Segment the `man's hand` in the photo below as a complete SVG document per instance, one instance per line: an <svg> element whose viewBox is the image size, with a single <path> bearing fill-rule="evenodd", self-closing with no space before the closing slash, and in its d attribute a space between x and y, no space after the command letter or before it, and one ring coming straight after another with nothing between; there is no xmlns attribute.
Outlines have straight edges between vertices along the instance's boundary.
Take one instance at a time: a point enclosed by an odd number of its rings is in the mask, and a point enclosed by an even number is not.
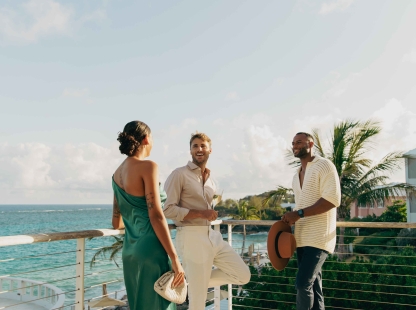
<svg viewBox="0 0 416 310"><path fill-rule="evenodd" d="M208 220L208 221L212 221L216 220L218 216L218 212L210 209L211 210L202 210L202 218Z"/></svg>
<svg viewBox="0 0 416 310"><path fill-rule="evenodd" d="M300 218L300 217L297 212L298 211L290 211L292 212L288 212L283 215L281 220L291 226L295 224L295 222L299 220Z"/></svg>
<svg viewBox="0 0 416 310"><path fill-rule="evenodd" d="M188 213L184 218L184 220L189 220L199 218L204 219L209 221L213 221L217 219L218 215L218 212L214 210L210 209L206 210L199 210L191 209Z"/></svg>

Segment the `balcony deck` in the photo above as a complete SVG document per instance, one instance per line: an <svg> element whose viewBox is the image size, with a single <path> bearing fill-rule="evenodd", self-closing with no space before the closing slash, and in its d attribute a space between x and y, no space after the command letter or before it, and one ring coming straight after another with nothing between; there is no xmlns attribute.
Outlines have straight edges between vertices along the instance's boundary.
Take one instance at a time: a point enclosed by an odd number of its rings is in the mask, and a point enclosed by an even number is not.
<svg viewBox="0 0 416 310"><path fill-rule="evenodd" d="M331 290L326 290L325 297L331 305L326 308L331 309L416 309L416 264L412 263L416 258L413 247L409 247L411 255L403 256L392 254L387 255L381 254L376 255L369 252L351 253L336 253L336 255L348 255L353 257L348 260L338 260L336 256L324 264L330 269L324 271L324 290L326 285L330 285ZM26 270L21 273L52 272L57 268L72 268L70 272L65 272L62 280L72 281L73 288L64 292L67 297L65 305L58 309L77 310L88 309L87 304L89 300L99 298L100 293L92 297L85 295L93 289L100 289L103 283L110 285L116 283L123 283L121 268L114 268L114 263L103 260L98 262L109 265L106 271L98 272L88 268L88 256L98 248L85 248L85 238L112 236L124 234L124 230L101 229L95 230L70 232L64 233L49 233L33 235L8 236L0 237L0 247L13 247L26 244L41 243L49 247L52 242L67 242L63 240L76 240L76 245L72 242L72 248L65 247L65 254L73 256L73 264L67 265L57 262L56 266L49 266L40 270ZM250 249L246 250L241 248L237 251L245 254L245 259L253 264L251 282L242 289L228 284L228 294L228 299L220 300L220 288L215 288L214 298L206 308L218 310L231 309L277 309L293 309L295 300L294 277L296 270L296 260L291 260L284 272L272 273L262 278L260 270L268 270L267 266L260 267L255 255L249 257ZM410 223L378 223L338 222L336 227L345 229L354 228L379 230L416 228L416 224ZM214 229L219 230L221 225L228 227L227 241L233 245L233 227L241 225L271 226L275 221L243 221L225 220L212 223ZM387 248L394 252L398 249L406 247L397 245L393 242L388 245L372 244L365 244L369 247L379 247L381 252ZM0 279L8 275L7 262L15 258L0 260ZM18 307L13 307L10 302L3 299L0 309L36 309L32 307L23 308L24 303ZM36 256L31 255L23 257L31 253L24 253L17 259L34 258L41 260L40 256L53 255L57 258L60 253L44 254ZM353 278L357 278L364 273L368 275L366 283L356 283ZM338 246L354 249L358 249L358 244L346 244ZM121 298L121 292L117 297L117 289L108 293L109 297ZM372 264L376 264L373 272L361 271ZM260 289L263 285L274 285L270 292ZM378 259L390 259L393 263L374 262ZM265 248L255 248L254 253L265 253ZM375 295L379 296L378 301L370 302L369 298ZM379 283L375 279L384 279L391 284ZM395 279L400 279L401 286L393 283ZM362 257L359 261L351 262L354 257ZM103 274L109 275L105 279L97 277ZM379 240L392 237L373 237ZM55 282L58 287L61 280L57 278ZM333 283L339 283L338 287L334 288ZM368 236L361 236L357 239L361 240ZM253 306L258 303L263 306ZM343 237L352 237L347 234ZM274 290L279 291L277 295ZM264 258L260 260L264 263ZM406 272L401 272L405 268Z"/></svg>

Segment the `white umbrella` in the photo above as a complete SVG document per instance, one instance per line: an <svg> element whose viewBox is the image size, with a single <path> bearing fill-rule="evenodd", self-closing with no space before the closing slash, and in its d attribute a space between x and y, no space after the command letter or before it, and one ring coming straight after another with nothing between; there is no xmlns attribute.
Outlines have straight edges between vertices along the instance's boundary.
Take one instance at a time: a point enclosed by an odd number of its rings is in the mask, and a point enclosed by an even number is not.
<svg viewBox="0 0 416 310"><path fill-rule="evenodd" d="M116 299L108 297L107 294L106 284L103 284L103 294L104 296L98 299L88 302L88 306L92 308L100 308L104 307L109 306L126 305L126 302Z"/></svg>

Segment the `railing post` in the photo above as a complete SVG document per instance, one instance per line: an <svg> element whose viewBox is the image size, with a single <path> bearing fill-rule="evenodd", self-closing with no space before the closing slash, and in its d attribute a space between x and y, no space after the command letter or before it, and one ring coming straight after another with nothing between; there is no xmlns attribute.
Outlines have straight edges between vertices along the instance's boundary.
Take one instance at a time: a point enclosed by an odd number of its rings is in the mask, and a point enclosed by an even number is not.
<svg viewBox="0 0 416 310"><path fill-rule="evenodd" d="M232 310L232 284L228 284L228 310ZM231 247L232 247L232 225L228 224L228 242Z"/></svg>
<svg viewBox="0 0 416 310"><path fill-rule="evenodd" d="M220 310L221 294L220 287L218 286L216 287L214 287L214 309L216 310ZM215 231L220 231L220 225L218 224L219 225L215 225L214 228Z"/></svg>
<svg viewBox="0 0 416 310"><path fill-rule="evenodd" d="M75 310L84 310L84 276L85 254L85 239L80 237L77 241L76 264L76 285L75 302L76 300Z"/></svg>

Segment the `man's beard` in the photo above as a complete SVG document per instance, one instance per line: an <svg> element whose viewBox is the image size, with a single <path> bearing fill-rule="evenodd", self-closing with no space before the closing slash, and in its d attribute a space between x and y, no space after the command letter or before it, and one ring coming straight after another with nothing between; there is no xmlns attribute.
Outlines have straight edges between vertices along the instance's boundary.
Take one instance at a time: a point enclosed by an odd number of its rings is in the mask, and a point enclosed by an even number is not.
<svg viewBox="0 0 416 310"><path fill-rule="evenodd" d="M304 147L300 149L297 154L294 154L294 156L298 158L302 158L306 156L307 155L308 155L307 147Z"/></svg>
<svg viewBox="0 0 416 310"><path fill-rule="evenodd" d="M197 165L206 164L208 160L209 156L208 154L206 158L205 155L203 159L204 160L198 161L198 159L192 155L192 159L193 163Z"/></svg>

